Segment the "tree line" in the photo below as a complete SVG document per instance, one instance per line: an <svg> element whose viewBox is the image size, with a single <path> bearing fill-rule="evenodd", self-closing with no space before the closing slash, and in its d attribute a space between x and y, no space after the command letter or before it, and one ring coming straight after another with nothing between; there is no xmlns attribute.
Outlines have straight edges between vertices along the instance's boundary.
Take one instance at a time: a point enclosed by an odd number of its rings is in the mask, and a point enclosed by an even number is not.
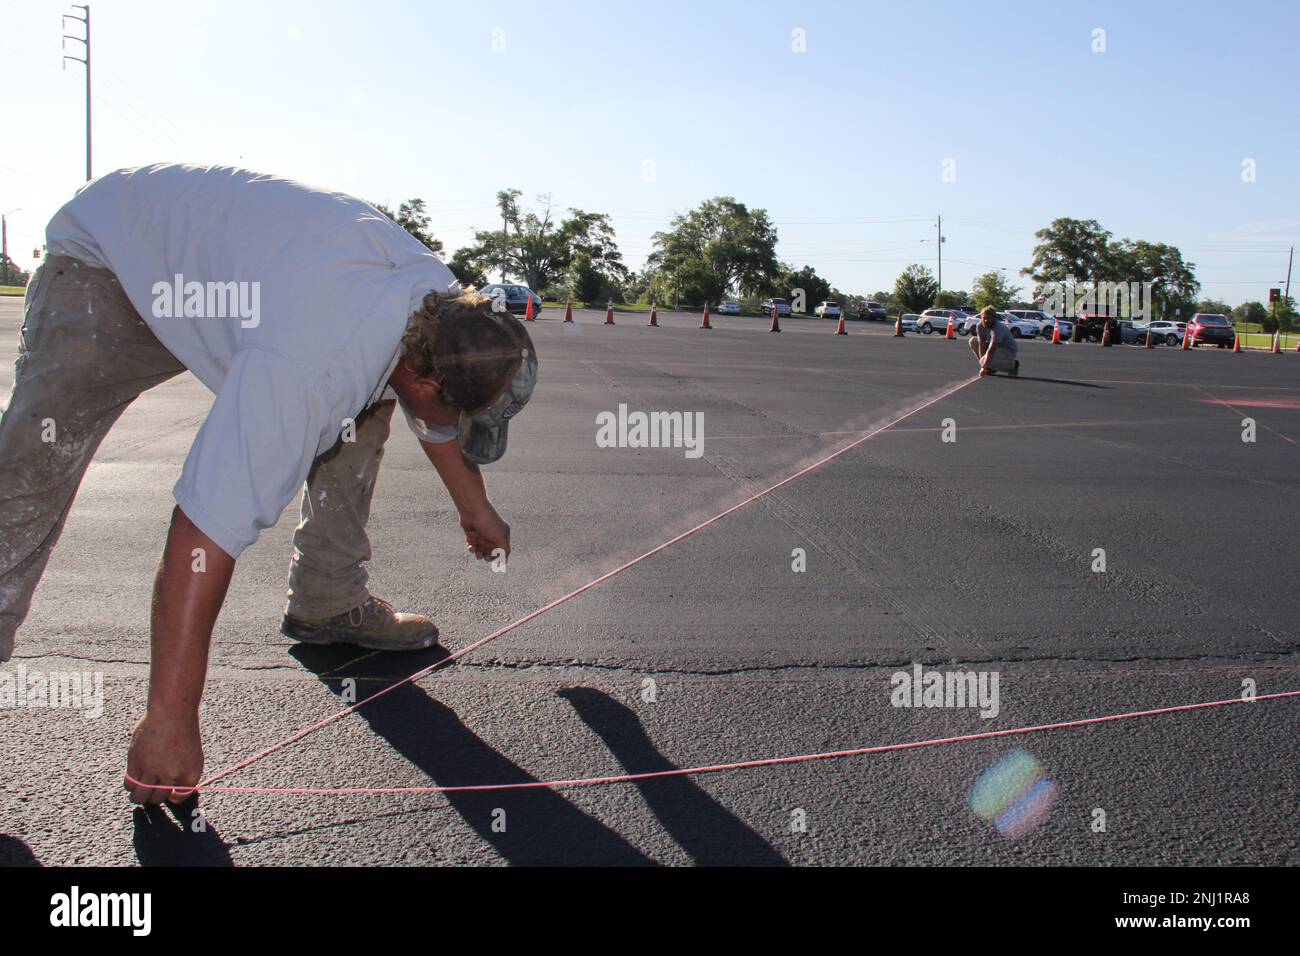
<svg viewBox="0 0 1300 956"><path fill-rule="evenodd" d="M672 219L667 228L652 235L653 248L642 271L627 269L609 215L572 208L557 211L548 195L539 196L533 209L524 210L519 189L506 189L496 194L501 227L476 231L474 240L444 260L463 285L483 286L506 275L555 301L652 303L693 308L730 298L751 301L773 296L792 298L799 289L807 312L824 300L839 301L851 308L874 300L893 312L921 312L928 308L1036 308L1049 288L1081 289L1092 281L1153 284L1155 318L1187 318L1197 311L1218 312L1269 327L1273 310L1257 301L1233 308L1220 301L1201 298L1194 267L1173 244L1116 238L1097 221L1059 218L1038 232L1030 264L1019 272L1029 285L1015 285L1004 270L992 270L977 277L969 290L942 290L928 266L917 262L904 268L891 290L879 290L869 296L838 289L811 266L781 262L776 255L777 231L766 210L751 208L730 196L715 197ZM421 199L404 201L396 211L377 207L435 253L444 254L444 244L433 235L431 219ZM1294 300L1279 304L1278 319L1284 329L1297 319Z"/></svg>

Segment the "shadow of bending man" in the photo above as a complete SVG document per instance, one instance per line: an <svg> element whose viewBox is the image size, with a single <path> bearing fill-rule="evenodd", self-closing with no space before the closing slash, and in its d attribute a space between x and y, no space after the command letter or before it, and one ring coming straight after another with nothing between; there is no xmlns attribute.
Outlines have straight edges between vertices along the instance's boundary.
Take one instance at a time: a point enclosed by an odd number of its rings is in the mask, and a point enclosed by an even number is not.
<svg viewBox="0 0 1300 956"><path fill-rule="evenodd" d="M685 775L638 782L634 783L663 826L696 864L706 866L788 866L787 861L765 840ZM601 738L628 773L648 773L676 769L654 746L632 709L602 692L586 686L559 691L559 695L571 703L582 720Z"/></svg>
<svg viewBox="0 0 1300 956"><path fill-rule="evenodd" d="M447 793L443 796L482 840L496 849L509 863L526 866L650 866L655 863L616 832L571 804L555 790L539 788L528 790ZM437 786L450 786L536 782L535 778L468 729L451 708L433 699L415 684L404 684L355 712ZM309 670L326 678L327 685L338 694L344 685L331 671L344 661L332 648L301 646L290 651ZM387 678L391 672L395 681L448 655L438 647L425 654L386 655L371 662Z"/></svg>

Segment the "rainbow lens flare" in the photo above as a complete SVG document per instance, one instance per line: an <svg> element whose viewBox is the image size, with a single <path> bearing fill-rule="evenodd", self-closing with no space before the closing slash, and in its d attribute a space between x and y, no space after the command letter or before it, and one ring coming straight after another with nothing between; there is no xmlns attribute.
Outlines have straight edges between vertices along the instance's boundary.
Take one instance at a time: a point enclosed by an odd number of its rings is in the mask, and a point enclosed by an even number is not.
<svg viewBox="0 0 1300 956"><path fill-rule="evenodd" d="M984 821L991 822L1004 837L1015 839L1035 829L1045 821L1058 794L1056 784L1044 775L1042 766L1033 755L1021 748L1016 748L985 769L973 785L967 797L968 806Z"/></svg>

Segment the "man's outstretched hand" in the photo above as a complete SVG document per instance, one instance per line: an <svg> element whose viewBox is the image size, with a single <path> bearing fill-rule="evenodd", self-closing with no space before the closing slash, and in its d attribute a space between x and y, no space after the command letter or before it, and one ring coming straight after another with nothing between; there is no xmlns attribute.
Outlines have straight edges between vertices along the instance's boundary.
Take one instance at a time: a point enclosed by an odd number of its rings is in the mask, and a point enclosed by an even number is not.
<svg viewBox="0 0 1300 956"><path fill-rule="evenodd" d="M130 794L131 801L138 804L183 803L191 794L186 788L192 788L201 780L204 762L198 715L175 718L149 714L140 720L133 733L127 759L126 776L149 786L136 785L124 777L123 786Z"/></svg>
<svg viewBox="0 0 1300 956"><path fill-rule="evenodd" d="M492 561L495 553L499 548L508 557L510 550L510 527L489 504L476 513L472 514L461 512L459 522L465 533L467 550L473 553L479 560Z"/></svg>
<svg viewBox="0 0 1300 956"><path fill-rule="evenodd" d="M179 508L175 508L166 546L156 575L151 620L151 660L149 693L146 714L133 731L125 772L140 784L123 781L134 803L184 802L190 794L173 790L195 786L200 780L204 762L198 714L203 693L211 635L236 563L205 535Z"/></svg>

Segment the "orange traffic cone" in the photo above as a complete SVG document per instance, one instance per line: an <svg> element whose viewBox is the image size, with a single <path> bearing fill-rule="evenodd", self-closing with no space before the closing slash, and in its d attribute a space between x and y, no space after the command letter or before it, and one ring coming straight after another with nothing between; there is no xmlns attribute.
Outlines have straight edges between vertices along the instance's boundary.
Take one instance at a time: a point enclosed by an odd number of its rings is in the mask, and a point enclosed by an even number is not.
<svg viewBox="0 0 1300 956"><path fill-rule="evenodd" d="M779 324L779 308L774 305L772 315L772 324L769 332L779 333L781 332Z"/></svg>
<svg viewBox="0 0 1300 956"><path fill-rule="evenodd" d="M701 329L710 330L712 329L710 322L709 308L707 300L704 307L702 323L700 327Z"/></svg>
<svg viewBox="0 0 1300 956"><path fill-rule="evenodd" d="M1234 334L1234 342L1232 351L1239 354L1242 350L1241 339L1241 334Z"/></svg>
<svg viewBox="0 0 1300 956"><path fill-rule="evenodd" d="M894 336L897 337L904 337L904 333L901 312L897 321Z"/></svg>
<svg viewBox="0 0 1300 956"><path fill-rule="evenodd" d="M658 327L657 316L657 308L652 305L652 310L648 324L648 327Z"/></svg>
<svg viewBox="0 0 1300 956"><path fill-rule="evenodd" d="M531 294L529 294L526 308L525 317L525 322L531 322L535 321L535 317L533 299Z"/></svg>
<svg viewBox="0 0 1300 956"><path fill-rule="evenodd" d="M847 335L845 320L844 316L841 314L839 321L837 330L835 334L838 335Z"/></svg>
<svg viewBox="0 0 1300 956"><path fill-rule="evenodd" d="M1184 330L1184 334L1182 344L1181 346L1182 350L1190 350L1192 343L1192 333L1188 330Z"/></svg>
<svg viewBox="0 0 1300 956"><path fill-rule="evenodd" d="M1273 341L1271 352L1273 354L1281 354L1280 341L1280 331L1275 331Z"/></svg>
<svg viewBox="0 0 1300 956"><path fill-rule="evenodd" d="M945 338L949 340L953 340L956 338L955 327L955 320L950 317L948 323Z"/></svg>
<svg viewBox="0 0 1300 956"><path fill-rule="evenodd" d="M614 316L614 312L611 303L607 307L607 313L604 325L615 325Z"/></svg>
<svg viewBox="0 0 1300 956"><path fill-rule="evenodd" d="M1054 323L1052 336L1051 340L1052 344L1061 344L1061 337L1059 323Z"/></svg>
<svg viewBox="0 0 1300 956"><path fill-rule="evenodd" d="M1153 349L1154 347L1153 334L1149 328L1148 328L1143 349Z"/></svg>
<svg viewBox="0 0 1300 956"><path fill-rule="evenodd" d="M573 314L573 310L571 300L566 302L566 313L564 321L566 323L574 323Z"/></svg>
<svg viewBox="0 0 1300 956"><path fill-rule="evenodd" d="M1104 327L1101 342L1101 346L1109 346L1111 337L1109 325Z"/></svg>

